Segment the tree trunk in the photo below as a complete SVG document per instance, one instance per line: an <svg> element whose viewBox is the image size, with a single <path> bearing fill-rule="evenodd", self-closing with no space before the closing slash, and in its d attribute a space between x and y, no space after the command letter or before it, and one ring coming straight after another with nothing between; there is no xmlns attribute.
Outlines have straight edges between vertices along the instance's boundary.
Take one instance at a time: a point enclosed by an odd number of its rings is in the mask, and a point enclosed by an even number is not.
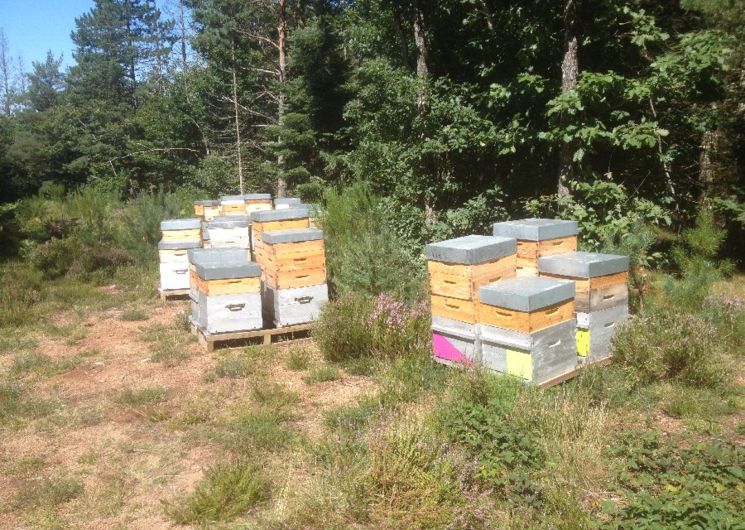
<svg viewBox="0 0 745 530"><path fill-rule="evenodd" d="M428 98L426 80L429 74L428 51L425 36L425 29L423 12L417 2L413 26L414 38L417 51L417 61L416 72L417 78L421 81L421 85L417 100L417 107L420 115L426 114L428 105ZM433 204L433 198L430 193L425 190L423 198L423 204L426 220L431 223L435 223L437 216ZM430 167L427 173L436 175L437 171ZM427 164L432 160L423 160L425 167L435 165L433 164Z"/></svg>
<svg viewBox="0 0 745 530"><path fill-rule="evenodd" d="M279 83L278 106L278 124L281 130L284 120L285 105L286 59L286 0L279 0L278 41L279 67ZM285 156L280 153L277 157L278 173L276 197L281 198L285 198L287 190L287 183L285 179ZM281 148L282 139L280 134L277 139L278 144Z"/></svg>
<svg viewBox="0 0 745 530"><path fill-rule="evenodd" d="M244 187L242 162L241 145L240 123L239 112L238 96L237 81L237 67L235 53L235 44L232 37L230 43L231 59L232 81L232 92L234 111L236 146L237 170L238 174L240 194L245 194Z"/></svg>
<svg viewBox="0 0 745 530"><path fill-rule="evenodd" d="M564 14L564 54L561 67L562 75L561 89L562 95L574 89L577 84L579 70L578 53L578 41L576 27L576 3L580 0L567 0L565 5ZM573 162L574 146L570 143L562 143L559 160L558 195L570 195L568 184L572 178L574 169Z"/></svg>
<svg viewBox="0 0 745 530"><path fill-rule="evenodd" d="M179 26L180 34L181 56L183 81L185 93L185 98L188 104L190 99L189 96L189 84L188 80L189 76L189 70L187 57L186 36L186 28L184 18L184 4L183 0L179 0Z"/></svg>
<svg viewBox="0 0 745 530"><path fill-rule="evenodd" d="M0 76L2 76L3 102L3 110L6 116L10 116L11 112L11 107L12 91L10 83L10 76L11 76L9 59L9 46L7 38L3 29L0 28Z"/></svg>

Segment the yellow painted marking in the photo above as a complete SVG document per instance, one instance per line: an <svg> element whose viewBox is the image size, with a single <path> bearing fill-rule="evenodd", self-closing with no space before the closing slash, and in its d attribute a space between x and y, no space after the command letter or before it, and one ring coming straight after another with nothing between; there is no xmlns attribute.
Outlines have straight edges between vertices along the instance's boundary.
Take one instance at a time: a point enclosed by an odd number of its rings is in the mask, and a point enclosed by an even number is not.
<svg viewBox="0 0 745 530"><path fill-rule="evenodd" d="M576 338L577 353L579 356L586 357L590 354L590 330L577 329Z"/></svg>
<svg viewBox="0 0 745 530"><path fill-rule="evenodd" d="M532 358L529 353L513 350L507 350L506 355L506 366L508 374L520 377L529 381L532 380Z"/></svg>

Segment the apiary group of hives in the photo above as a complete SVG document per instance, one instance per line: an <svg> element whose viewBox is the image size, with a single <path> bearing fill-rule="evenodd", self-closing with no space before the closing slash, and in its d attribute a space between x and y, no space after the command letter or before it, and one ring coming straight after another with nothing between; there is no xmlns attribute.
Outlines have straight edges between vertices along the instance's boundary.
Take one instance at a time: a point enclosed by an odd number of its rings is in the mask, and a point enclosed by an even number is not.
<svg viewBox="0 0 745 530"><path fill-rule="evenodd" d="M577 252L577 222L542 218L494 223L492 236L473 235L431 244L426 247L431 303L434 359L445 364L479 364L494 371L519 377L529 382L540 384L573 372L580 364L607 359L611 353L611 340L616 328L628 315L628 256Z"/></svg>
<svg viewBox="0 0 745 530"><path fill-rule="evenodd" d="M161 240L159 248L162 293L188 293L191 301L191 321L193 326L206 336L255 330L273 326L281 327L312 322L318 318L321 308L328 300L323 232L312 227L315 209L294 198L272 200L268 193L223 197L219 200L198 201L194 203L195 218L161 221Z"/></svg>

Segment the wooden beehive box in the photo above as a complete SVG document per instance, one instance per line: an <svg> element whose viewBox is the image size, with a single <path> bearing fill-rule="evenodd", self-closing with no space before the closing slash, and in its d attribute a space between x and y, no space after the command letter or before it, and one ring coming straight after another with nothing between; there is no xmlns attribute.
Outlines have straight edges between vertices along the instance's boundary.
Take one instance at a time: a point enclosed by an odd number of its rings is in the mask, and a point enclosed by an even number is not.
<svg viewBox="0 0 745 530"><path fill-rule="evenodd" d="M218 217L205 223L206 233L202 238L209 241L209 248L228 248L232 247L245 249L250 253L250 235L251 221L248 216L231 215Z"/></svg>
<svg viewBox="0 0 745 530"><path fill-rule="evenodd" d="M210 220L220 215L220 200L200 200L198 201L194 201L193 205L195 216L203 220Z"/></svg>
<svg viewBox="0 0 745 530"><path fill-rule="evenodd" d="M538 384L571 371L576 367L575 319L573 306L574 284L569 281L545 278L515 278L480 288L479 327L482 349L482 362L487 368L519 377L525 380Z"/></svg>
<svg viewBox="0 0 745 530"><path fill-rule="evenodd" d="M246 216L246 204L243 195L232 195L220 197L220 216Z"/></svg>
<svg viewBox="0 0 745 530"><path fill-rule="evenodd" d="M281 210L274 210L256 211L251 214L252 228L252 233L251 238L254 257L257 262L263 264L263 243L262 238L264 232L309 228L309 209L304 207Z"/></svg>
<svg viewBox="0 0 745 530"><path fill-rule="evenodd" d="M539 258L539 272L542 277L550 277L570 280L575 282L575 307L577 312L591 312L605 309L628 302L628 276L629 260L627 256L585 252L570 253Z"/></svg>
<svg viewBox="0 0 745 530"><path fill-rule="evenodd" d="M201 241L201 220L197 218L187 218L185 219L177 219L165 220L160 223L161 241L168 243L180 243L189 244Z"/></svg>
<svg viewBox="0 0 745 530"><path fill-rule="evenodd" d="M283 230L262 232L262 239L263 248L261 261L267 287L275 289L287 289L326 284L325 251L322 231L309 228L299 228Z"/></svg>
<svg viewBox="0 0 745 530"><path fill-rule="evenodd" d="M246 259L244 253L240 259L235 259L232 255L225 254L220 258L196 255L193 262L194 267L198 309L196 316L196 324L204 334L215 334L262 329L263 321L260 288L260 279L261 269L259 265Z"/></svg>
<svg viewBox="0 0 745 530"><path fill-rule="evenodd" d="M530 219L501 222L493 224L493 236L512 237L517 240L516 276L522 277L538 276L538 259L541 257L577 251L577 221L550 219Z"/></svg>
<svg viewBox="0 0 745 530"><path fill-rule="evenodd" d="M198 261L204 262L213 261L221 262L222 261L240 261L246 259L246 254L245 250L237 248L196 248L188 250L189 284L192 316L191 320L194 325L198 323L199 308L198 304L199 300L199 291L198 287L200 280L197 275L195 263Z"/></svg>
<svg viewBox="0 0 745 530"><path fill-rule="evenodd" d="M477 322L477 310L478 290L481 286L501 280L514 277L516 241L512 238L472 235L427 245L425 251L428 262L429 282L432 315L473 324Z"/></svg>
<svg viewBox="0 0 745 530"><path fill-rule="evenodd" d="M189 276L188 271L189 267L188 254L189 249L200 247L199 242L161 241L158 245L160 277L160 288L162 291L175 290L180 290L189 288Z"/></svg>
<svg viewBox="0 0 745 530"><path fill-rule="evenodd" d="M257 193L255 194L247 194L243 196L246 214L249 215L256 211L264 211L272 209L272 201L271 194L267 193Z"/></svg>

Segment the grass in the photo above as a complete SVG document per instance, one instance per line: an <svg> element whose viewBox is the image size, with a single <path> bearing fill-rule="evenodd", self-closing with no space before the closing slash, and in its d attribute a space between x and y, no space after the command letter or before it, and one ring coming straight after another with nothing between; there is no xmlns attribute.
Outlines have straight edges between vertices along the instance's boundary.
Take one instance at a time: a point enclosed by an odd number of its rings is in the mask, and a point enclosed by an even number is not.
<svg viewBox="0 0 745 530"><path fill-rule="evenodd" d="M144 387L136 390L130 389L126 389L114 398L114 402L118 404L134 407L140 407L157 404L163 402L167 399L168 392L167 389L161 386L156 386L152 387Z"/></svg>
<svg viewBox="0 0 745 530"><path fill-rule="evenodd" d="M33 350L37 347L38 343L35 339L24 337L2 337L0 340L0 355L22 351Z"/></svg>
<svg viewBox="0 0 745 530"><path fill-rule="evenodd" d="M178 524L197 524L208 525L215 522L226 521L245 513L270 498L272 485L261 468L251 460L244 459L233 462L218 464L207 471L204 478L192 493L178 506L171 509L171 515Z"/></svg>
<svg viewBox="0 0 745 530"><path fill-rule="evenodd" d="M139 309L131 309L122 312L120 316L120 320L125 321L144 321L149 319L147 312Z"/></svg>
<svg viewBox="0 0 745 530"><path fill-rule="evenodd" d="M294 371L301 371L306 370L310 366L311 358L310 353L306 349L298 348L294 348L289 353L287 357L286 364L287 369Z"/></svg>
<svg viewBox="0 0 745 530"><path fill-rule="evenodd" d="M0 425L31 419L40 418L51 414L56 408L56 404L54 401L29 394L26 386L18 382L13 381L3 382L0 381Z"/></svg>
<svg viewBox="0 0 745 530"><path fill-rule="evenodd" d="M48 376L69 371L80 363L81 357L77 356L56 361L46 355L35 352L29 352L17 355L14 359L9 371L9 374L13 376L32 374L40 376Z"/></svg>
<svg viewBox="0 0 745 530"><path fill-rule="evenodd" d="M245 356L235 355L230 355L219 360L215 368L215 374L221 378L242 378L246 377L252 373L254 368L252 359Z"/></svg>
<svg viewBox="0 0 745 530"><path fill-rule="evenodd" d="M172 367L181 363L191 355L187 347L187 341L190 339L185 339L184 332L178 328L176 324L169 326L157 323L146 326L140 327L140 336L143 341L150 343L151 354L150 358L152 362L162 363L166 366Z"/></svg>
<svg viewBox="0 0 745 530"><path fill-rule="evenodd" d="M43 508L52 508L68 502L78 497L83 493L84 489L82 482L78 478L60 477L47 478L37 481L30 481L26 487L20 490L16 496L16 505L24 509Z"/></svg>
<svg viewBox="0 0 745 530"><path fill-rule="evenodd" d="M303 381L307 384L314 384L324 382L335 381L341 378L341 374L339 370L336 366L323 364L325 365L316 366L310 369L307 374L303 377Z"/></svg>

